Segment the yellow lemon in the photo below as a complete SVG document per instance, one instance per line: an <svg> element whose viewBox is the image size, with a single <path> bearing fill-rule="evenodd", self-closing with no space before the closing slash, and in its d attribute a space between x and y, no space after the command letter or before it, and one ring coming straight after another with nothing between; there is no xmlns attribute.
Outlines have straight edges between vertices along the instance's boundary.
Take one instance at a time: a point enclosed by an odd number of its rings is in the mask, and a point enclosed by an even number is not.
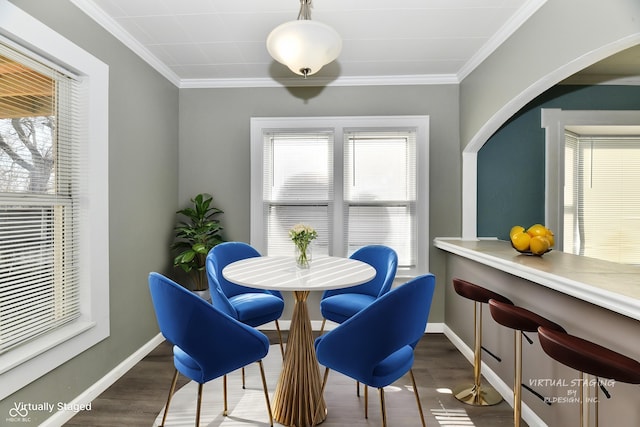
<svg viewBox="0 0 640 427"><path fill-rule="evenodd" d="M533 225L527 229L527 233L532 237L537 236L543 236L543 237L547 235L547 229L544 225L540 224L535 224Z"/></svg>
<svg viewBox="0 0 640 427"><path fill-rule="evenodd" d="M551 230L547 229L547 233L545 237L546 237L549 242L551 248L552 247L553 247L555 243L555 239L554 234Z"/></svg>
<svg viewBox="0 0 640 427"><path fill-rule="evenodd" d="M541 255L548 251L550 245L549 241L546 237L542 236L535 236L531 238L529 247L532 253L536 255Z"/></svg>
<svg viewBox="0 0 640 427"><path fill-rule="evenodd" d="M513 247L520 251L525 251L529 249L530 242L531 238L529 234L524 231L515 233L511 238L511 240Z"/></svg>
<svg viewBox="0 0 640 427"><path fill-rule="evenodd" d="M524 227L520 226L521 225L516 225L511 228L509 236L511 237L509 238L513 237L514 234L525 231Z"/></svg>

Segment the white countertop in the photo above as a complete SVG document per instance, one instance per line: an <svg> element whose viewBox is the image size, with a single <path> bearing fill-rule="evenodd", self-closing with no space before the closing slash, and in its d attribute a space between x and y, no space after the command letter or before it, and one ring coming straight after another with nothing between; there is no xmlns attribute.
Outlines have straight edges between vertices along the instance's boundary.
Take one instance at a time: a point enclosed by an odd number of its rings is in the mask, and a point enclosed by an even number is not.
<svg viewBox="0 0 640 427"><path fill-rule="evenodd" d="M438 248L536 283L640 321L640 267L615 263L557 251L552 251L540 257L520 254L513 249L509 242L493 239L465 240L454 238L435 238L434 245Z"/></svg>
<svg viewBox="0 0 640 427"><path fill-rule="evenodd" d="M375 277L376 270L368 264L354 259L337 257L319 257L312 260L308 269L301 269L296 266L294 257L273 257L265 256L245 259L230 264L223 269L222 274L229 281L243 285L257 288L284 291L304 291L338 289L365 283Z"/></svg>

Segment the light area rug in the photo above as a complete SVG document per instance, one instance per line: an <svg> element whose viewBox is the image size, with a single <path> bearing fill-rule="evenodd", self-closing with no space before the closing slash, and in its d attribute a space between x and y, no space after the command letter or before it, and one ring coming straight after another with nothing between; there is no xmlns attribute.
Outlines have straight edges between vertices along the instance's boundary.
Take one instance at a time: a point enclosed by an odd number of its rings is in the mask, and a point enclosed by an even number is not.
<svg viewBox="0 0 640 427"><path fill-rule="evenodd" d="M269 419L258 364L254 363L245 368L246 389L242 389L242 378L240 369L227 375L228 415L223 417L223 386L222 377L204 384L200 423L200 427L226 427L269 426ZM356 393L356 382L337 372L331 371L324 395L328 413L326 420L321 425L325 427L345 427L345 419L337 414L348 414L348 426L381 426L379 394L377 390L369 388L369 419L364 419L364 389L360 386L360 398ZM385 388L385 398L388 418L394 425L414 425L412 421L402 423L401 419L415 420L415 426L419 425L419 415L409 377L405 376L390 386ZM171 402L165 427L194 426L197 400L197 383L190 382L175 392ZM272 345L268 355L263 361L269 394L272 399L281 369L282 359L279 347ZM164 407L155 420L154 427L159 426L164 412ZM320 373L324 374L324 367L320 366ZM429 410L424 406L426 418ZM274 426L282 425L274 420Z"/></svg>

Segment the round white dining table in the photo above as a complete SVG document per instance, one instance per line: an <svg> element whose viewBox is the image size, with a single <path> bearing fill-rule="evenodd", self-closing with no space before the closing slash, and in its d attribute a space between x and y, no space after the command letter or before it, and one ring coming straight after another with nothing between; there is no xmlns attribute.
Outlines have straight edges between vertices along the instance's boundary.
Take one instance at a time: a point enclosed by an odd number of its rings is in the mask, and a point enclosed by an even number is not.
<svg viewBox="0 0 640 427"><path fill-rule="evenodd" d="M316 423L322 421L326 418L326 406L321 394L322 390L320 374L315 352L313 333L306 301L310 291L318 291L343 288L365 283L374 278L376 273L375 269L366 263L348 258L334 257L319 257L312 260L308 268L297 268L294 257L274 257L266 256L248 258L230 264L223 269L222 273L225 279L241 285L268 290L292 291L295 301L282 369L272 402L274 419L284 426L307 427L312 425L314 415L317 411Z"/></svg>

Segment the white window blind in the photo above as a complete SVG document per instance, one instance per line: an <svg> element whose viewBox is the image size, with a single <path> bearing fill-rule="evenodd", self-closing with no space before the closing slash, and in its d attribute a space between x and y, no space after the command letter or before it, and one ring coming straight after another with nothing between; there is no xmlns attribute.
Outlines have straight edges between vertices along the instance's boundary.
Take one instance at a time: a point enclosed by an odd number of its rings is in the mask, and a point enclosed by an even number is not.
<svg viewBox="0 0 640 427"><path fill-rule="evenodd" d="M333 202L333 133L329 131L320 131L311 130L304 132L269 132L264 135L264 170L263 189L268 253L272 255L291 255L293 250L287 231L296 223L303 222L312 225L318 232L318 238L314 243L313 252L319 254L328 255L330 222L329 218Z"/></svg>
<svg viewBox="0 0 640 427"><path fill-rule="evenodd" d="M80 162L78 149L79 141L76 80L0 43L0 354L71 321L79 317L79 215L78 211Z"/></svg>
<svg viewBox="0 0 640 427"><path fill-rule="evenodd" d="M621 263L640 264L640 249L635 238L635 232L640 226L640 137L633 136L581 136L567 132L565 144L565 232L564 249L574 253Z"/></svg>
<svg viewBox="0 0 640 427"><path fill-rule="evenodd" d="M416 201L416 143L415 132L398 130L400 131L345 132L344 163L345 233L344 237L348 247L348 253L352 253L360 247L371 244L383 244L394 248L398 254L399 265L406 267L415 267L417 253L415 225Z"/></svg>

